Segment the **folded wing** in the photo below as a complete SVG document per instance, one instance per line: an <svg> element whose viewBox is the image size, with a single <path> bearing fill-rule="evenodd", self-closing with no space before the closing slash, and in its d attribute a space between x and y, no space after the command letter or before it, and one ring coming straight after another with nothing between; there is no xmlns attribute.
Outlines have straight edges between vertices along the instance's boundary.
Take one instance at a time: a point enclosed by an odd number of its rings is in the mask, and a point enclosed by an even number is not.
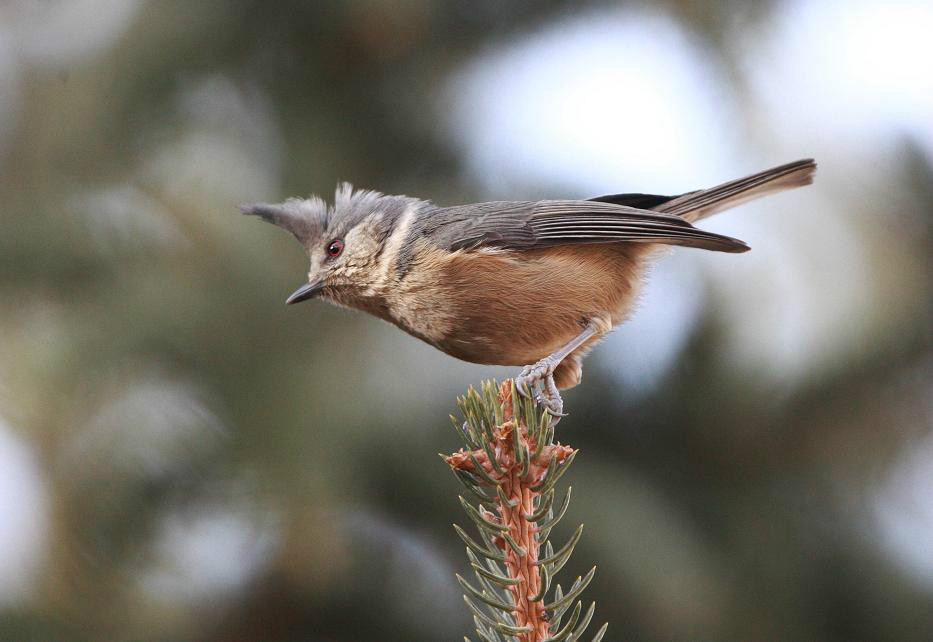
<svg viewBox="0 0 933 642"><path fill-rule="evenodd" d="M588 243L641 242L688 246L724 252L743 252L749 249L743 241L696 228L677 216L609 203L590 201L551 200L538 202L516 201L493 202L439 209L429 214L424 232L437 244L451 250L490 247L509 249L526 249Z"/></svg>

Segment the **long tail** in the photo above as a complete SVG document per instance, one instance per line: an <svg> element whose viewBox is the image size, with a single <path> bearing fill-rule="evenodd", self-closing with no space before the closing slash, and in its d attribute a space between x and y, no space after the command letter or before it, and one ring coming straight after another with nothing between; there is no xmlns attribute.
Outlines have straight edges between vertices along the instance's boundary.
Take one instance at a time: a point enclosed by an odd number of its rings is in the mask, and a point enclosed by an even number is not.
<svg viewBox="0 0 933 642"><path fill-rule="evenodd" d="M803 159L763 171L744 178L731 181L709 189L690 192L676 196L665 196L646 194L618 194L594 198L589 200L607 202L663 212L680 216L690 222L694 222L743 203L769 194L806 185L812 183L816 165L814 159Z"/></svg>
<svg viewBox="0 0 933 642"><path fill-rule="evenodd" d="M813 159L804 159L773 168L708 189L691 192L681 195L654 208L658 211L678 215L692 223L745 202L774 193L811 184L817 166Z"/></svg>

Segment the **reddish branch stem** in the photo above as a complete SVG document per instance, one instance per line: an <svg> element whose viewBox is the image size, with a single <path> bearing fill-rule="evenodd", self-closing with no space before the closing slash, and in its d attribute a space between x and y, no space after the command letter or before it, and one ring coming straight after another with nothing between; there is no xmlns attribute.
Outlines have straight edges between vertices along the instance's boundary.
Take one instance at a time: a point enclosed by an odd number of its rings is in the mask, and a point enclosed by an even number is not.
<svg viewBox="0 0 933 642"><path fill-rule="evenodd" d="M495 503L498 515L487 512L483 513L485 519L506 526L508 534L520 550L516 550L504 537L495 538L494 543L504 553L506 570L509 577L521 581L508 587L514 606L513 617L517 627L531 626L531 630L515 637L520 642L542 642L551 635L545 611L538 566L541 544L536 538L537 526L527 518L535 512L535 502L540 493L532 488L540 482L554 457L559 464L574 452L568 445L547 444L537 458L532 458L524 474L520 456L516 456L513 430L519 430L519 445L528 453L534 453L535 445L529 438L527 427L521 424L513 410L510 380L500 386L499 399L504 411L504 423L493 428L494 444L493 450L498 468L491 463L484 448L472 451L461 450L446 459L450 466L468 471L474 471L473 457L483 469L501 488L506 501L497 493Z"/></svg>

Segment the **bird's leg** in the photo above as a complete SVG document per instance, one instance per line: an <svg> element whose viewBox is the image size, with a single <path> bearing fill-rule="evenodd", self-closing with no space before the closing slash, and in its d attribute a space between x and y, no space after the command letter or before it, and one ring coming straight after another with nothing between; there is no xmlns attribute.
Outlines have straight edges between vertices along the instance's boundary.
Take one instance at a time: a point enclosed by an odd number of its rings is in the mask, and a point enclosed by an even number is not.
<svg viewBox="0 0 933 642"><path fill-rule="evenodd" d="M519 393L527 397L531 395L538 383L542 383L542 392L535 398L545 409L548 413L555 417L566 416L563 412L563 402L553 378L554 370L564 359L599 331L597 323L589 321L582 332L566 344L551 354L531 365L525 366L515 381L516 387ZM543 394L546 389L547 397Z"/></svg>

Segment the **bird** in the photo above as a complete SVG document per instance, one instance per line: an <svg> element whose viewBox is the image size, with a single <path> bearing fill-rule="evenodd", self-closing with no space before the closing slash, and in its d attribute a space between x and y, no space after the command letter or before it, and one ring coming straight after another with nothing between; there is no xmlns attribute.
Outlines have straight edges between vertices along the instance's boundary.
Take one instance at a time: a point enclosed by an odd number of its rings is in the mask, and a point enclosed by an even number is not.
<svg viewBox="0 0 933 642"><path fill-rule="evenodd" d="M665 246L682 246L735 254L751 249L741 240L697 228L694 223L729 208L766 195L811 184L817 166L814 160L804 158L710 188L671 196L636 193L611 194L584 200L495 201L442 207L428 200L357 189L347 182L338 185L332 206L317 196L243 205L240 210L287 230L302 244L311 263L306 282L286 299L288 305L318 297L383 319L451 356L471 363L524 366L515 381L518 392L532 397L557 419L565 415L560 391L581 383L583 359L597 342L630 316L647 268Z"/></svg>

